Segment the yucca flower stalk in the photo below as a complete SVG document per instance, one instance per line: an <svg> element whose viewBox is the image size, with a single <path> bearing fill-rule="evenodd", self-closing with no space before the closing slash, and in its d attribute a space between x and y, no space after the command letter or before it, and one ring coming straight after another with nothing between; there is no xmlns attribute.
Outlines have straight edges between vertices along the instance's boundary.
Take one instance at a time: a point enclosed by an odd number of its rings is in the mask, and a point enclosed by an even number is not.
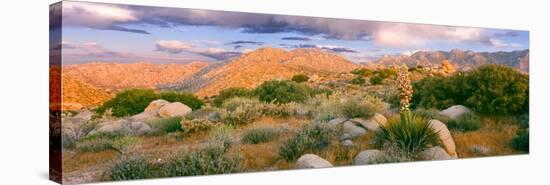
<svg viewBox="0 0 550 185"><path fill-rule="evenodd" d="M410 102L412 98L413 90L410 79L407 65L403 64L398 70L397 82L397 86L398 94L400 98L400 111L401 119L403 122L410 123L411 121L411 113L409 108L410 106Z"/></svg>

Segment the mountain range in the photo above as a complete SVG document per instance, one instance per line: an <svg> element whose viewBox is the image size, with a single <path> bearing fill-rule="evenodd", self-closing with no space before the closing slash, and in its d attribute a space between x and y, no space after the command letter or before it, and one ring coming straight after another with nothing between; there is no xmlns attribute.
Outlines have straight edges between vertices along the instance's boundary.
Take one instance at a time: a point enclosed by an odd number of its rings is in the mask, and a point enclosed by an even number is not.
<svg viewBox="0 0 550 185"><path fill-rule="evenodd" d="M196 96L203 97L217 95L219 91L227 88L236 87L254 88L265 81L277 79L288 79L297 74L306 74L311 77L335 77L340 74L349 72L359 67L374 68L382 68L404 64L451 71L460 70L469 70L484 64L494 63L507 65L527 73L529 72L529 50L506 52L484 52L464 51L455 49L448 52L442 51L418 51L411 55L385 55L376 60L365 63L354 63L334 53L314 48L301 48L290 50L275 48L261 48L227 61L214 63L200 62L194 62L186 64L157 64L140 62L136 63L94 63L67 65L62 67L63 83L63 103L69 103L83 107L96 106L114 95L118 91L131 88L147 88L159 90L169 90L193 92ZM63 106L67 107L80 107L78 106Z"/></svg>
<svg viewBox="0 0 550 185"><path fill-rule="evenodd" d="M454 49L448 52L442 51L418 51L411 55L385 55L374 61L368 63L364 63L362 65L378 67L387 67L393 65L399 65L406 64L412 67L419 65L426 67L436 67L441 65L443 61L448 61L459 70L463 71L473 69L481 65L494 63L499 64L503 64L518 69L523 72L528 73L529 71L529 50L522 50L507 52L476 52L469 50L465 51L458 49Z"/></svg>

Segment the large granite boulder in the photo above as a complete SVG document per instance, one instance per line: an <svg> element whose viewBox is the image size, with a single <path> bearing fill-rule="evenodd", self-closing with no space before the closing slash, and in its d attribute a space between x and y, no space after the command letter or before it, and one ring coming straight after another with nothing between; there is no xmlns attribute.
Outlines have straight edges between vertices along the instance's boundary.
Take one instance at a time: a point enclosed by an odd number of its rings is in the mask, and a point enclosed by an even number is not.
<svg viewBox="0 0 550 185"><path fill-rule="evenodd" d="M149 103L149 105L145 108L144 112L158 112L160 108L168 104L170 104L171 103L167 101L162 99L157 99L159 100L155 100Z"/></svg>
<svg viewBox="0 0 550 185"><path fill-rule="evenodd" d="M296 168L304 169L307 168L325 168L334 166L331 163L324 159L316 155L312 154L305 154L298 159L296 163Z"/></svg>
<svg viewBox="0 0 550 185"><path fill-rule="evenodd" d="M343 132L348 134L353 138L361 136L366 134L367 132L368 131L350 121L345 121L343 125Z"/></svg>
<svg viewBox="0 0 550 185"><path fill-rule="evenodd" d="M147 124L143 122L138 121L134 121L125 119L120 119L122 120L111 121L100 123L97 129L93 130L90 134L91 135L99 133L116 133L128 135L138 135L138 136L146 134L152 131L152 128Z"/></svg>
<svg viewBox="0 0 550 185"><path fill-rule="evenodd" d="M472 111L466 107L462 105L454 105L444 110L440 111L440 114L443 115L447 116L452 119L453 119L457 118L466 113L468 113Z"/></svg>
<svg viewBox="0 0 550 185"><path fill-rule="evenodd" d="M378 150L367 150L360 152L354 159L354 165L358 165L375 164L379 161L379 159L383 157L384 153Z"/></svg>
<svg viewBox="0 0 550 185"><path fill-rule="evenodd" d="M182 103L178 102L174 102L169 104L168 104L161 107L158 112L159 116L163 118L167 118L179 116L184 116L189 113L192 112L192 109L186 105Z"/></svg>
<svg viewBox="0 0 550 185"><path fill-rule="evenodd" d="M420 153L419 156L422 160L446 160L453 159L444 149L438 146L434 147L432 147L425 150Z"/></svg>
<svg viewBox="0 0 550 185"><path fill-rule="evenodd" d="M439 138L441 141L447 152L450 156L454 158L458 158L458 156L456 152L456 147L454 141L450 132L445 124L438 120L431 120L427 123L438 133Z"/></svg>

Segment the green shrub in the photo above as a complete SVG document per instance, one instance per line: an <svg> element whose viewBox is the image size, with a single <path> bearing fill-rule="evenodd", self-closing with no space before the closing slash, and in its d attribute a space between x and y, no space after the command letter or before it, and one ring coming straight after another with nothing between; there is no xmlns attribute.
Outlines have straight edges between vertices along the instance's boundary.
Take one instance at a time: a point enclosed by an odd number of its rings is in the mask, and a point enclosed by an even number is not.
<svg viewBox="0 0 550 185"><path fill-rule="evenodd" d="M519 72L512 68L503 65L489 64L480 67L474 70L462 73L456 73L449 77L428 77L413 84L414 88L413 105L429 108L443 109L453 105L460 104L465 105L481 113L499 115L518 115L528 112L529 98L529 76Z"/></svg>
<svg viewBox="0 0 550 185"><path fill-rule="evenodd" d="M178 121L178 125L181 131L182 131L185 133L193 133L197 132L206 131L210 130L216 126L218 124L213 123L208 120L202 119L182 119L179 123Z"/></svg>
<svg viewBox="0 0 550 185"><path fill-rule="evenodd" d="M306 74L297 74L299 75L294 75L291 79L291 80L296 82L299 83L306 82L310 79L309 78Z"/></svg>
<svg viewBox="0 0 550 185"><path fill-rule="evenodd" d="M223 104L226 99L229 99L235 97L250 97L254 96L254 91L246 88L238 87L233 87L235 88L231 88L225 89L219 92L219 95L216 96L213 101L214 105L219 107L220 106Z"/></svg>
<svg viewBox="0 0 550 185"><path fill-rule="evenodd" d="M351 80L351 82L352 84L361 85L365 84L366 82L365 78L362 76L356 76L355 78Z"/></svg>
<svg viewBox="0 0 550 185"><path fill-rule="evenodd" d="M159 173L152 169L152 165L145 158L141 157L124 157L117 161L114 165L111 170L111 179L117 181L129 180L142 179L154 177L153 173Z"/></svg>
<svg viewBox="0 0 550 185"><path fill-rule="evenodd" d="M371 77L369 80L372 85L378 85L382 84L382 82L384 79L378 76L373 76L375 77Z"/></svg>
<svg viewBox="0 0 550 185"><path fill-rule="evenodd" d="M247 124L252 122L261 115L262 103L256 99L235 97L230 99L225 102L222 106L226 111L221 111L221 121L227 124L232 125L240 125Z"/></svg>
<svg viewBox="0 0 550 185"><path fill-rule="evenodd" d="M477 130L481 127L481 123L480 119L476 114L472 113L466 113L454 119L449 120L447 125L449 129L451 129L463 131L467 132L468 131L472 131Z"/></svg>
<svg viewBox="0 0 550 185"><path fill-rule="evenodd" d="M380 77L384 79L389 78L387 77L397 76L397 70L393 68L386 68L381 70L375 71L375 75L376 74Z"/></svg>
<svg viewBox="0 0 550 185"><path fill-rule="evenodd" d="M204 102L191 93L181 92L164 92L160 93L160 98L170 102L180 102L188 106L194 110L200 109L204 104Z"/></svg>
<svg viewBox="0 0 550 185"><path fill-rule="evenodd" d="M313 125L308 125L303 128L295 135L282 143L278 153L284 159L288 161L294 160L306 153L314 153L319 152L325 149L329 146L331 140L334 136L334 128L330 127L325 124L311 124Z"/></svg>
<svg viewBox="0 0 550 185"><path fill-rule="evenodd" d="M516 150L522 151L529 152L529 131L527 130L521 129L517 131L516 135L511 141L511 146Z"/></svg>
<svg viewBox="0 0 550 185"><path fill-rule="evenodd" d="M358 118L358 117L367 119L371 118L374 114L373 108L370 104L362 103L361 103L357 101L346 101L342 106L343 115L347 117L348 118Z"/></svg>
<svg viewBox="0 0 550 185"><path fill-rule="evenodd" d="M352 69L351 73L356 75L365 76L371 75L373 72L372 70L365 68L358 68L353 70Z"/></svg>
<svg viewBox="0 0 550 185"><path fill-rule="evenodd" d="M76 149L81 152L96 152L108 150L114 150L122 154L129 152L138 141L138 138L131 136L126 136L118 134L106 133L100 133L93 135L84 137L77 141L76 145Z"/></svg>
<svg viewBox="0 0 550 185"><path fill-rule="evenodd" d="M191 151L187 150L180 151L171 157L168 162L165 172L165 176L169 177L188 176L202 175L221 174L233 173L242 171L242 158L239 156L231 155L227 154L227 148L221 145L211 144L203 148Z"/></svg>
<svg viewBox="0 0 550 185"><path fill-rule="evenodd" d="M323 95L327 98L333 94L334 94L334 91L329 89L319 88L311 88L310 91L310 97L312 97L312 98L318 95Z"/></svg>
<svg viewBox="0 0 550 185"><path fill-rule="evenodd" d="M76 150L82 152L97 152L102 151L109 150L113 149L113 139L99 138L98 139L94 139L88 140L78 141L76 144Z"/></svg>
<svg viewBox="0 0 550 185"><path fill-rule="evenodd" d="M522 128L529 128L529 114L527 113L528 114L523 114L516 117L516 121L517 121L521 129Z"/></svg>
<svg viewBox="0 0 550 185"><path fill-rule="evenodd" d="M382 147L385 145L395 146L400 152L402 152L408 156L416 156L420 152L426 149L431 146L439 145L440 141L437 133L425 120L420 117L412 116L409 121L405 121L401 119L391 118L388 122L387 126L381 127L381 131L377 134L377 146ZM403 117L403 114L400 116Z"/></svg>
<svg viewBox="0 0 550 185"><path fill-rule="evenodd" d="M163 118L152 121L151 126L156 129L162 133L171 133L181 131L183 131L180 124L182 120L182 117L176 116L177 117Z"/></svg>
<svg viewBox="0 0 550 185"><path fill-rule="evenodd" d="M278 104L283 104L291 102L303 102L309 98L310 94L308 87L302 84L297 83L293 81L284 80L280 81L275 80L273 81L267 81L258 86L255 91L261 101L270 103L272 102Z"/></svg>
<svg viewBox="0 0 550 185"><path fill-rule="evenodd" d="M263 143L271 141L277 137L279 133L275 128L267 127L261 127L257 128L254 128L249 130L245 132L242 138L242 142L249 144L256 144Z"/></svg>
<svg viewBox="0 0 550 185"><path fill-rule="evenodd" d="M143 112L145 108L149 105L150 102L159 98L159 97L153 90L139 89L130 89L132 90L127 90L120 92L112 99L106 102L96 110L100 114L104 113L108 109L112 109L112 115L118 117L122 117L137 114Z"/></svg>

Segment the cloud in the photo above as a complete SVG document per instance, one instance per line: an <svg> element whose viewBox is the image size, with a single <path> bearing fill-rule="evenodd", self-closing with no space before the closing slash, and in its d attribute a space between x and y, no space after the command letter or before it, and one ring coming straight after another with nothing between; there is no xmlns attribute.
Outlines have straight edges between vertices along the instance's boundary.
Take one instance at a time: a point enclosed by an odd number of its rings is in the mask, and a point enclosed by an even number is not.
<svg viewBox="0 0 550 185"><path fill-rule="evenodd" d="M243 53L235 51L227 51L221 48L213 48L201 49L197 48L191 44L176 40L159 40L155 42L156 51L167 53L172 55L181 53L186 52L200 55L204 56L218 60L224 60L238 56Z"/></svg>
<svg viewBox="0 0 550 185"><path fill-rule="evenodd" d="M96 29L109 30L122 31L134 33L149 34L148 32L144 30L132 29L124 27L121 24L136 22L140 20L140 18L135 11L128 8L128 6L95 3L79 2L64 2L62 11L63 13L63 25L72 26L82 26Z"/></svg>
<svg viewBox="0 0 550 185"><path fill-rule="evenodd" d="M306 44L298 44L300 45L295 45L290 47L297 48L317 48L334 52L339 53L358 53L358 51L347 48L342 46L328 45L324 45Z"/></svg>
<svg viewBox="0 0 550 185"><path fill-rule="evenodd" d="M283 40L287 40L302 41L310 41L311 39L307 37L284 37L280 39Z"/></svg>
<svg viewBox="0 0 550 185"><path fill-rule="evenodd" d="M218 26L238 30L244 33L296 33L305 37L288 37L282 40L300 40L305 41L309 38L321 35L325 39L352 40L360 40L368 42L373 42L375 46L380 47L400 48L409 49L422 48L433 42L460 43L485 43L490 42L490 38L496 36L482 28L476 28L418 24L399 23L343 19L323 18L299 16L293 16L232 12L188 9L102 4L98 3L66 2L68 6L64 8L65 20L70 25L82 26L99 29L104 29L140 33L149 33L144 30L128 28L133 25L154 25L165 28L175 27L183 25L204 26ZM512 31L496 35L509 36L518 35ZM254 44L252 43L239 43L244 44Z"/></svg>
<svg viewBox="0 0 550 185"><path fill-rule="evenodd" d="M515 31L504 31L506 32L502 32L496 33L493 35L496 37L516 37L520 35L519 32Z"/></svg>
<svg viewBox="0 0 550 185"><path fill-rule="evenodd" d="M105 48L101 45L95 42L76 43L72 43L64 41L60 44L63 51L64 49L64 56L66 51L68 55L84 57L104 58L123 57L130 57L134 56L129 53L120 52L109 50Z"/></svg>
<svg viewBox="0 0 550 185"><path fill-rule="evenodd" d="M512 43L507 43L501 40L495 38L491 38L488 43L490 46L498 48L507 48L514 47L518 47L522 46L520 44Z"/></svg>
<svg viewBox="0 0 550 185"><path fill-rule="evenodd" d="M234 49L238 49L244 46L240 45L236 45L235 44Z"/></svg>
<svg viewBox="0 0 550 185"><path fill-rule="evenodd" d="M265 44L263 42L251 41L235 41L227 43L229 45L235 45L248 44L257 45L261 45Z"/></svg>
<svg viewBox="0 0 550 185"><path fill-rule="evenodd" d="M156 41L155 45L156 47L156 51L159 51L168 53L173 54L177 54L190 49L192 48L192 45L182 42L175 40L158 40L160 41Z"/></svg>

